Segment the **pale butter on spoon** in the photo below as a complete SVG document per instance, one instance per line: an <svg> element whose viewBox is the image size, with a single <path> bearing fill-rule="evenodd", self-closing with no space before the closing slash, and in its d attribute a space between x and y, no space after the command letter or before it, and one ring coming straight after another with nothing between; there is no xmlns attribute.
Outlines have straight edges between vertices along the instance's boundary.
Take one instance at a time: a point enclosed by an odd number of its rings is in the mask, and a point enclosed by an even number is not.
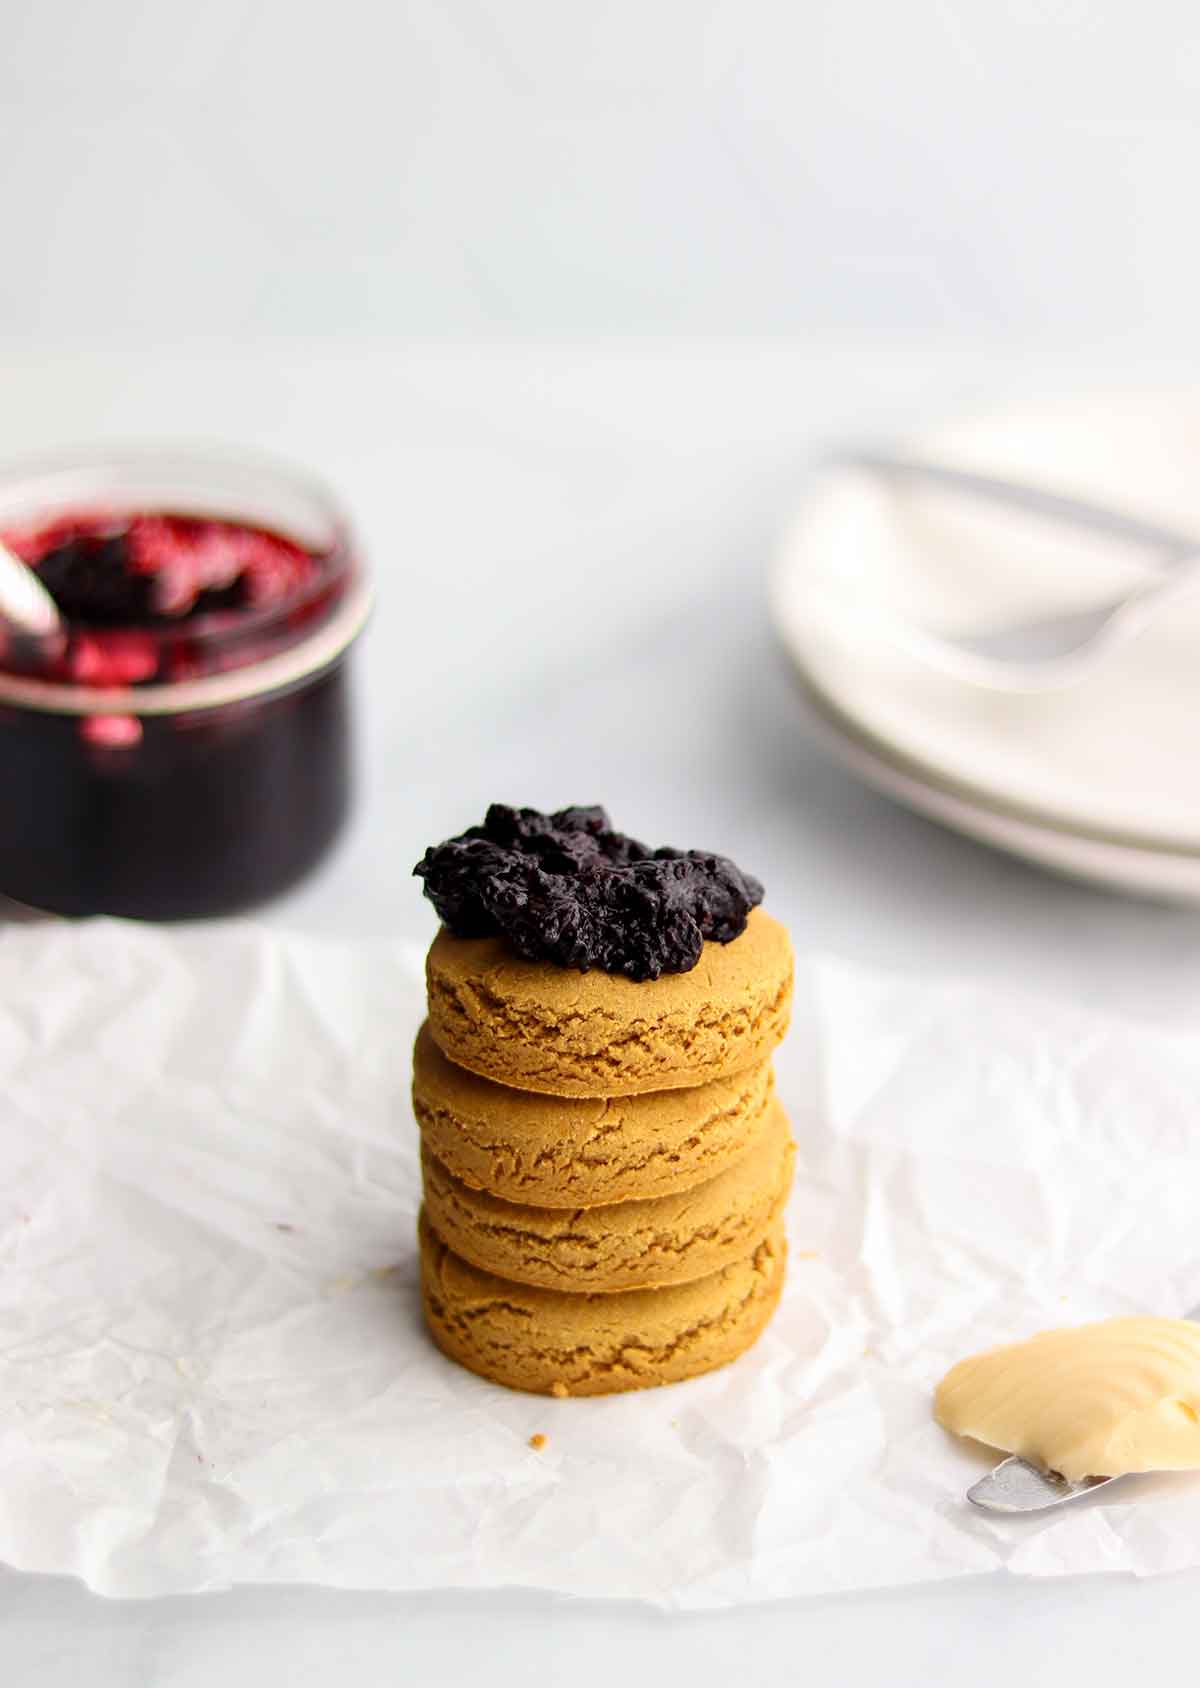
<svg viewBox="0 0 1200 1688"><path fill-rule="evenodd" d="M1028 1340L988 1350L956 1364L937 1387L934 1415L945 1429L1015 1455L968 1492L974 1502L1002 1511L1031 1511L1088 1493L1102 1482L1132 1473L1200 1468L1200 1326L1186 1319L1130 1317L1044 1332Z"/></svg>

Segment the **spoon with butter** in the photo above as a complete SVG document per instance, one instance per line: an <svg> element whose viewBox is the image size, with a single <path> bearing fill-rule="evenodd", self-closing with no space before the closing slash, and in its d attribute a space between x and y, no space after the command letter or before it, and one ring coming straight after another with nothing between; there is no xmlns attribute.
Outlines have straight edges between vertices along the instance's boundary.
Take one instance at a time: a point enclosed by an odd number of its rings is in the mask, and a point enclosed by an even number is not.
<svg viewBox="0 0 1200 1688"><path fill-rule="evenodd" d="M1200 1468L1200 1311L1198 1307L1185 1319L1129 1317L1043 1332L1025 1341L993 1348L956 1364L935 1392L934 1417L947 1430L1012 1454L966 1492L974 1505L1004 1513L1039 1511L1086 1495L1122 1476L1142 1472Z"/></svg>

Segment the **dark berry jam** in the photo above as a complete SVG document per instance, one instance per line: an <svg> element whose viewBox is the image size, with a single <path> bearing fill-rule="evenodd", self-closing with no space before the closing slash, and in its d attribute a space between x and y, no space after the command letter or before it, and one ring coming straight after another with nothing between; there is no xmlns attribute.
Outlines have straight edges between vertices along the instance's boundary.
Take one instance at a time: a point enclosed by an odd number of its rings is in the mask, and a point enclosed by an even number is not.
<svg viewBox="0 0 1200 1688"><path fill-rule="evenodd" d="M127 741L111 726L123 717L93 717L108 726L108 741L70 717L0 710L0 762L5 780L25 798L0 818L0 892L36 908L76 916L99 913L162 921L231 914L266 901L301 880L323 857L341 828L348 809L349 729L345 666L337 665L301 689L244 705L215 709L186 722L170 716L134 719L137 736Z"/></svg>
<svg viewBox="0 0 1200 1688"><path fill-rule="evenodd" d="M55 602L66 627L66 644L44 668L49 676L88 685L120 685L191 678L206 670L205 645L194 637L197 623L214 615L228 636L240 636L243 622L258 622L277 605L301 602L319 581L325 559L266 529L225 520L164 513L76 512L17 528L0 529L0 542L33 568Z"/></svg>
<svg viewBox="0 0 1200 1688"><path fill-rule="evenodd" d="M322 503L326 526L305 542L265 524L121 499L121 474L108 497L86 507L8 518L0 473L0 538L38 574L64 618L63 636L31 654L27 640L0 641L0 776L19 799L0 810L0 893L35 907L70 915L109 914L160 920L227 914L261 903L299 881L329 850L348 812L351 755L345 657L364 616L365 587L341 525ZM256 513L272 494L270 474L253 488ZM220 496L219 464L214 477L204 509Z"/></svg>
<svg viewBox="0 0 1200 1688"><path fill-rule="evenodd" d="M503 936L518 955L584 971L594 968L643 981L696 967L705 941L730 942L744 931L749 911L763 900L763 887L726 858L705 852L652 849L614 830L603 807L573 807L550 814L492 804L483 824L429 849L415 869L444 924L458 937Z"/></svg>

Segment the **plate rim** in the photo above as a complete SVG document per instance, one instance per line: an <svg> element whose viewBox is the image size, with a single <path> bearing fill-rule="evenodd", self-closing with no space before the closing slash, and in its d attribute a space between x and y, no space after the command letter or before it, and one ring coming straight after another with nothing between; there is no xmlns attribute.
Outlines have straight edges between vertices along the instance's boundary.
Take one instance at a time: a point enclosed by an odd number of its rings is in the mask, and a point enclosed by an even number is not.
<svg viewBox="0 0 1200 1688"><path fill-rule="evenodd" d="M989 794L979 794L903 755L850 720L816 683L786 641L780 641L791 678L805 702L825 750L875 790L942 826L1060 875L1132 894L1175 902L1200 902L1200 849L1171 849L1045 822L1037 813L995 802Z"/></svg>
<svg viewBox="0 0 1200 1688"><path fill-rule="evenodd" d="M1171 843L1144 833L1070 824L1060 818L1014 799L1007 799L937 767L880 736L851 716L819 683L783 633L782 644L796 680L823 717L843 736L869 750L874 757L920 783L996 816L1018 821L1039 831L1077 840L1110 845L1144 854L1200 861L1200 843Z"/></svg>

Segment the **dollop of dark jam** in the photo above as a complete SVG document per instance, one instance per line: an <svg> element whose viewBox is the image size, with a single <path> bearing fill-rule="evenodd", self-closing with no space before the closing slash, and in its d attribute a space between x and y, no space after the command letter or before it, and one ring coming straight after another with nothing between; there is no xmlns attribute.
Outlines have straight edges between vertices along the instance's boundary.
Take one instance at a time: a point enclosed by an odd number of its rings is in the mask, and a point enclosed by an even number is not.
<svg viewBox="0 0 1200 1688"><path fill-rule="evenodd" d="M650 848L614 830L603 807L572 807L550 814L493 803L483 824L428 849L414 870L447 929L463 938L502 935L520 957L584 971L595 968L640 982L693 969L706 941L730 942L744 931L749 911L763 901L763 887L728 859L708 852Z"/></svg>

